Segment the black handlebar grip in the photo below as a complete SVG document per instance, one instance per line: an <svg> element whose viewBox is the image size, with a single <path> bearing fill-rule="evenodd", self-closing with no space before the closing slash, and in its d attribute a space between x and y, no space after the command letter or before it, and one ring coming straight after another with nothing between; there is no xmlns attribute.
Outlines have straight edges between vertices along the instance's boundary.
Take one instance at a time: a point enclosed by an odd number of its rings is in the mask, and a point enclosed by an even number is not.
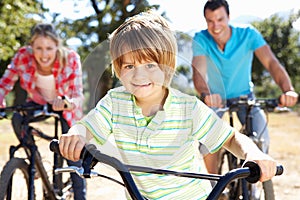
<svg viewBox="0 0 300 200"><path fill-rule="evenodd" d="M62 98L64 101L64 107L65 109L70 108L71 108L72 105L71 104L65 96L62 96Z"/></svg>
<svg viewBox="0 0 300 200"><path fill-rule="evenodd" d="M282 175L284 171L284 169L282 165L278 165L276 168L276 174L274 175Z"/></svg>
<svg viewBox="0 0 300 200"><path fill-rule="evenodd" d="M49 149L53 152L60 154L59 145L59 140L55 139L54 139L50 142L49 147Z"/></svg>
<svg viewBox="0 0 300 200"><path fill-rule="evenodd" d="M261 172L260 168L257 163L250 161L249 161L244 164L244 167L249 167L250 171L250 175L246 178L247 181L251 183L255 183L258 182L261 176ZM284 170L283 166L282 165L278 165L277 167L276 165L276 174L274 175L282 175Z"/></svg>
<svg viewBox="0 0 300 200"><path fill-rule="evenodd" d="M54 139L50 142L49 146L49 149L53 152L57 153L57 154L61 155L59 148L59 140L55 139ZM81 152L80 156L81 160L84 156L86 152L86 147L84 147Z"/></svg>

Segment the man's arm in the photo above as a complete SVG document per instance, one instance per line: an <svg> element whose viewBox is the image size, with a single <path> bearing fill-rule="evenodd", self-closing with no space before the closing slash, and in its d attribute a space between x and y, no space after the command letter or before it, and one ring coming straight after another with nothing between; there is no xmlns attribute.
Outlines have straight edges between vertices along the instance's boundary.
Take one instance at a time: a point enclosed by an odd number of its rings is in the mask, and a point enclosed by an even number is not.
<svg viewBox="0 0 300 200"><path fill-rule="evenodd" d="M211 94L207 83L207 68L206 57L204 56L194 56L192 60L193 78L194 85L196 90L200 96L202 101L208 105L210 107L223 107L222 103L222 99L220 95L218 94Z"/></svg>
<svg viewBox="0 0 300 200"><path fill-rule="evenodd" d="M205 56L194 56L192 60L193 78L194 85L197 92L200 94L202 93L209 94L209 89L207 85L207 77L206 60Z"/></svg>
<svg viewBox="0 0 300 200"><path fill-rule="evenodd" d="M289 76L287 72L283 66L280 63L271 50L269 46L270 45L265 45L255 50L255 54L260 61L263 65L270 73L272 77L276 83L281 89L284 94L282 95L281 96L280 100L282 105L285 106L294 106L297 102L298 98L298 94L294 91L294 87L293 87Z"/></svg>

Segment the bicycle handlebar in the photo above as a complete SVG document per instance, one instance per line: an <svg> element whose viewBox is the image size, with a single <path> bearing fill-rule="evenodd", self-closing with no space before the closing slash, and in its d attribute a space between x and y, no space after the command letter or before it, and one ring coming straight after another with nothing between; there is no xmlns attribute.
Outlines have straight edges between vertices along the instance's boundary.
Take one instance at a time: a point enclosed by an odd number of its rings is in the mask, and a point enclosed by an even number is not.
<svg viewBox="0 0 300 200"><path fill-rule="evenodd" d="M59 116L61 113L61 111L54 111L51 104L47 103L48 104L41 105L37 104L33 105L19 105L7 107L0 108L0 119L7 118L7 116L6 112L16 111L18 112L33 111L37 111L34 115L35 117L42 116L40 115L46 116L59 117ZM64 96L62 96L62 98L64 101L64 108L66 109L70 109L72 106L69 100Z"/></svg>
<svg viewBox="0 0 300 200"><path fill-rule="evenodd" d="M235 169L228 172L224 175L208 174L203 174L184 172L173 171L169 170L157 169L147 167L128 165L123 164L120 160L102 153L93 145L89 144L84 147L81 153L81 157L83 160L82 168L68 167L63 169L59 169L56 171L57 173L70 172L70 171L75 172L79 175L88 178L95 176L99 176L99 174L90 170L99 162L106 164L112 167L117 170L121 177L123 181L126 188L133 199L144 199L140 193L130 173L130 171L142 172L147 173L157 174L170 175L189 178L197 178L217 181L216 187L215 186L207 199L208 200L216 199L222 192L225 188L227 184L236 179L245 178L248 182L253 183L257 182L260 178L261 172L259 166L254 162L249 162L245 163L244 167ZM59 147L59 140L52 140L49 146L50 150L59 154L60 154ZM281 175L283 172L283 166L278 164L276 171L276 175ZM116 180L112 180L116 182Z"/></svg>
<svg viewBox="0 0 300 200"><path fill-rule="evenodd" d="M236 100L230 102L230 104L226 107L218 108L214 111L217 112L224 112L228 111L232 112L237 111L240 107L241 106L245 106L249 108L252 107L259 107L263 109L265 109L269 112L289 112L291 109L287 107L279 107L279 99L273 98L267 99L269 98L262 98L250 99L241 97Z"/></svg>
<svg viewBox="0 0 300 200"><path fill-rule="evenodd" d="M35 117L42 115L47 116L51 116L58 117L59 112L57 112L53 110L51 105L49 104L40 105L36 104L37 105L20 105L12 106L8 107L0 108L0 119L7 118L7 112L17 111L18 112L35 111L36 111L34 114Z"/></svg>

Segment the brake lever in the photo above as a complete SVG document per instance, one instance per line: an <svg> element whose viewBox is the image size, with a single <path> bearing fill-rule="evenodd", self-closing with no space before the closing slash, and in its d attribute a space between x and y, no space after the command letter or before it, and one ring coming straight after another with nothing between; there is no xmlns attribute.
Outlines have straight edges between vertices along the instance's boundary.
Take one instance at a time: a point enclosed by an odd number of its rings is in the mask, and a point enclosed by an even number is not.
<svg viewBox="0 0 300 200"><path fill-rule="evenodd" d="M83 160L82 165L82 174L79 174L82 176L86 178L89 178L95 174L92 170L97 163L98 162L90 152L93 151L95 151L97 149L95 145L91 144L89 144L84 147L81 153L80 158ZM59 140L55 139L54 139L50 142L49 146L50 150L61 155L60 151L59 150Z"/></svg>
<svg viewBox="0 0 300 200"><path fill-rule="evenodd" d="M55 174L64 173L75 173L81 177L85 178L96 177L100 175L97 172L91 171L90 170L89 177L86 177L84 172L84 168L83 167L69 166L67 167L59 168L55 169Z"/></svg>
<svg viewBox="0 0 300 200"><path fill-rule="evenodd" d="M7 116L6 112L2 111L1 113L0 111L0 119L8 118L7 117Z"/></svg>

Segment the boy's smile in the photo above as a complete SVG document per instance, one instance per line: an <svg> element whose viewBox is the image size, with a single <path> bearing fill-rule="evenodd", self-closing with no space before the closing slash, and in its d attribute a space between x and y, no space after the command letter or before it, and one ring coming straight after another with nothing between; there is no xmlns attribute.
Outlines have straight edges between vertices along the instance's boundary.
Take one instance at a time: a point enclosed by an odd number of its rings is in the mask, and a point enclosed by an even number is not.
<svg viewBox="0 0 300 200"><path fill-rule="evenodd" d="M132 55L132 54L128 53L123 56L123 62L120 73L120 79L122 83L127 90L134 95L138 104L149 105L147 106L154 105L160 105L164 99L165 89L163 85L165 77L165 73L161 69L157 63L153 61L146 61L144 60L140 61L136 61Z"/></svg>

